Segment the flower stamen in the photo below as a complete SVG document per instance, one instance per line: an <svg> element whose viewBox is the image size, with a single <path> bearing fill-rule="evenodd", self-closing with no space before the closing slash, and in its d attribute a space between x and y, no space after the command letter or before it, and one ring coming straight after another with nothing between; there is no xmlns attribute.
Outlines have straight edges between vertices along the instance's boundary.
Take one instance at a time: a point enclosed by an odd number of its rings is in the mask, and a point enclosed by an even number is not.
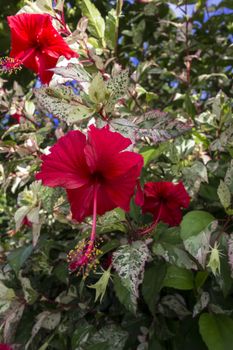
<svg viewBox="0 0 233 350"><path fill-rule="evenodd" d="M96 185L94 190L93 209L93 218L92 229L89 241L87 243L85 239L81 240L76 246L75 249L70 251L67 258L69 265L69 269L71 272L78 271L77 274L80 274L81 271L85 279L91 270L96 270L99 263L98 257L102 252L95 243L96 235L97 208L97 196L98 186Z"/></svg>
<svg viewBox="0 0 233 350"><path fill-rule="evenodd" d="M6 73L11 74L14 72L16 72L22 69L22 61L15 58L9 57L3 57L1 58L0 59L0 73Z"/></svg>

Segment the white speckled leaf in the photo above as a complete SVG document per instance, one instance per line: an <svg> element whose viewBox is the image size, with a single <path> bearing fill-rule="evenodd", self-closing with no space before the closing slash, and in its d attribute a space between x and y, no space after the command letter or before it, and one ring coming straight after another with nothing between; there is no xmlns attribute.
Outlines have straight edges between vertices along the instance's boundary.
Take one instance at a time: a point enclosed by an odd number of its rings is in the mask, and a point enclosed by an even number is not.
<svg viewBox="0 0 233 350"><path fill-rule="evenodd" d="M150 255L149 249L146 244L142 241L136 241L131 244L124 245L120 247L117 251L113 253L113 266L116 270L123 284L129 291L131 295L131 299L136 303L136 299L138 298L138 287L142 282L144 274L145 263L149 259Z"/></svg>
<svg viewBox="0 0 233 350"><path fill-rule="evenodd" d="M59 117L69 124L70 123L74 123L85 119L90 117L94 112L91 108L84 106L80 97L76 95L70 87L61 86L58 88L50 88L44 87L39 89L35 89L34 93L35 93L36 98L41 109L48 112L53 114Z"/></svg>
<svg viewBox="0 0 233 350"><path fill-rule="evenodd" d="M113 110L115 103L116 105L117 100L124 96L126 94L128 86L129 86L129 72L127 69L122 71L114 77L108 80L107 84L107 88L110 93L110 98L108 102L105 107L106 112L109 112Z"/></svg>
<svg viewBox="0 0 233 350"><path fill-rule="evenodd" d="M68 63L69 64L65 67L58 67L50 69L52 71L56 74L69 79L75 80L78 82L89 82L90 80L90 76L89 74L80 64Z"/></svg>

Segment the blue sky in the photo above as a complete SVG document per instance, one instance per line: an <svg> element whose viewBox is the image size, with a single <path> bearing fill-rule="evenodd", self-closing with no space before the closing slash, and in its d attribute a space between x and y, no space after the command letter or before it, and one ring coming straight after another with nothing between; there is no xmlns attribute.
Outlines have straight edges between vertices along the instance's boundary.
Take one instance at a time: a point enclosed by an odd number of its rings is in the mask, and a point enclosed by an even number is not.
<svg viewBox="0 0 233 350"><path fill-rule="evenodd" d="M215 15L228 14L229 14L233 13L233 10L224 7L215 11L215 10L209 13L209 17L211 17ZM184 10L185 8L185 6L176 7L178 6L170 3L169 5L172 10L173 10L177 17L182 17L184 16L184 12L183 13L182 9ZM216 6L220 4L222 0L207 0L206 3L206 4L208 7L212 6ZM190 4L192 5L187 5L187 15L191 17L195 9L195 4ZM206 21L208 19L207 15L206 17Z"/></svg>

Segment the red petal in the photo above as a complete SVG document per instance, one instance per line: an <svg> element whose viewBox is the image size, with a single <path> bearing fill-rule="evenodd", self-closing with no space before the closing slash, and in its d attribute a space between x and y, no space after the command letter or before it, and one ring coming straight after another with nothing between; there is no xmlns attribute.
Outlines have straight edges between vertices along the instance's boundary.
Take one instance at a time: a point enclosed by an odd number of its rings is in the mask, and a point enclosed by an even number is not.
<svg viewBox="0 0 233 350"><path fill-rule="evenodd" d="M50 186L52 187L59 186L63 187L67 189L77 188L89 183L89 171L85 159L83 150L86 143L85 135L78 131L69 131L65 136L61 137L58 141L50 150L51 153L48 155L43 155L42 158L43 162L41 167L41 171L35 177L42 180L44 185Z"/></svg>
<svg viewBox="0 0 233 350"><path fill-rule="evenodd" d="M93 211L93 202L94 186L87 185L79 188L73 189L68 189L67 192L69 202L71 207L72 217L74 219L80 222L87 216L88 216L92 215Z"/></svg>
<svg viewBox="0 0 233 350"><path fill-rule="evenodd" d="M171 226L178 226L180 223L182 219L182 212L180 208L176 208L171 211L170 208L164 205L163 207L162 205L162 209L160 213L160 220L166 223ZM157 214L158 216L158 213Z"/></svg>
<svg viewBox="0 0 233 350"><path fill-rule="evenodd" d="M11 38L12 48L10 56L21 60L26 67L33 70L34 72L39 73L41 79L43 83L48 83L51 79L53 72L49 72L48 69L55 67L58 59L62 54L68 59L72 57L79 57L75 52L71 50L64 40L52 25L52 18L50 15L36 14L20 14L15 16L9 16L8 21L11 31Z"/></svg>
<svg viewBox="0 0 233 350"><path fill-rule="evenodd" d="M54 73L51 71L48 70L55 67L59 57L59 55L58 54L56 58L54 57L52 57L45 54L38 53L36 57L37 58L38 66L38 71L40 79L43 84L48 84L50 81Z"/></svg>
<svg viewBox="0 0 233 350"><path fill-rule="evenodd" d="M78 221L81 222L84 218L93 214L93 206L94 184L90 184L80 188L69 190L67 190L68 198L71 206L72 218ZM104 186L99 186L97 193L97 214L102 215L106 212L111 210L117 207L117 206L111 199Z"/></svg>
<svg viewBox="0 0 233 350"><path fill-rule="evenodd" d="M117 177L114 179L108 181L105 186L106 190L109 195L109 196L116 205L116 206L121 208L126 211L129 211L130 207L130 200L134 193L137 178L138 178L141 170L142 164L142 162L140 167L136 166L132 168L126 173L121 176Z"/></svg>
<svg viewBox="0 0 233 350"><path fill-rule="evenodd" d="M108 126L103 128L99 129L93 125L89 127L88 136L88 143L85 149L87 163L92 172L96 171L107 172L114 166L115 157L119 156L119 152L127 148L131 143L130 139L123 137L120 133L116 132L111 132Z"/></svg>
<svg viewBox="0 0 233 350"><path fill-rule="evenodd" d="M43 27L45 19L51 16L47 15L37 14L31 14L23 13L18 15L12 16L8 16L7 19L9 26L11 30L12 50L16 52L17 51L19 52L28 48L33 47L36 38Z"/></svg>

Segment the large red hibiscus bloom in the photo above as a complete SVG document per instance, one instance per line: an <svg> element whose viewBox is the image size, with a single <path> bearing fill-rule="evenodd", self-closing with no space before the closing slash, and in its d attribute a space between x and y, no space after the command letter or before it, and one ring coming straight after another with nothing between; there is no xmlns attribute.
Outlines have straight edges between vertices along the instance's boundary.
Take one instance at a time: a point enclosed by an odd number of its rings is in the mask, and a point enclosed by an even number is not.
<svg viewBox="0 0 233 350"><path fill-rule="evenodd" d="M54 73L48 70L55 67L59 57L62 55L68 59L79 56L75 52L71 50L62 37L52 25L52 16L45 14L28 14L25 13L7 17L8 23L11 30L11 44L12 48L10 54L10 56L22 62L24 66L32 70L39 75L42 83L49 83Z"/></svg>
<svg viewBox="0 0 233 350"><path fill-rule="evenodd" d="M148 212L153 214L155 222L157 222L161 220L171 226L175 226L179 225L182 219L182 213L181 208L187 208L190 202L190 198L182 182L175 184L171 182L167 182L149 182L145 184L144 189L144 201L142 205L142 212L144 213Z"/></svg>
<svg viewBox="0 0 233 350"><path fill-rule="evenodd" d="M87 247L82 247L85 257L79 252L75 255L76 260L72 257L71 269L87 263L88 258L91 254L95 237L96 214L101 215L108 211L118 207L128 211L131 198L134 192L135 186L143 165L143 160L142 156L136 153L128 151L124 151L131 143L130 139L123 137L120 133L110 131L108 126L99 129L92 125L89 129L87 138L79 131L71 131L61 138L58 141L50 150L51 154L42 156L43 163L40 171L36 176L37 180L41 179L44 185L54 187L59 186L64 187L67 191L73 218L81 222L84 218L93 214L93 227L89 243Z"/></svg>

